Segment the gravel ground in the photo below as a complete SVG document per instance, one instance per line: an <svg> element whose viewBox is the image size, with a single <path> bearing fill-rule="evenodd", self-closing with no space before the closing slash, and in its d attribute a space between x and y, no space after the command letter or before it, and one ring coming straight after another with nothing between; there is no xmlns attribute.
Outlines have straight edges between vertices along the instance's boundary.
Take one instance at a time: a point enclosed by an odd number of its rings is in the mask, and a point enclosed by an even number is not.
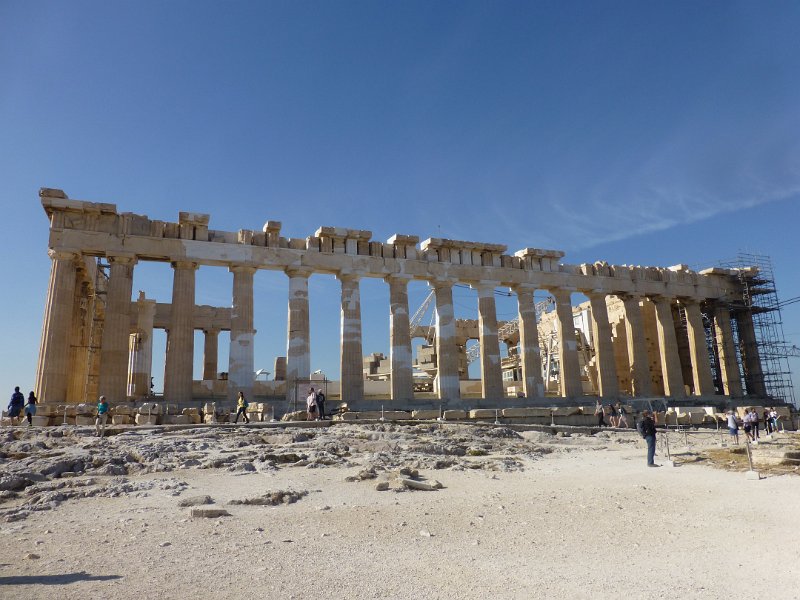
<svg viewBox="0 0 800 600"><path fill-rule="evenodd" d="M800 598L799 529L800 476L784 473L749 482L742 472L719 470L704 462L646 469L643 443L631 432L561 437L532 432L518 433L504 427L356 425L347 424L320 430L202 429L165 433L133 431L101 440L60 429L2 431L0 441L0 597L27 598L254 598L616 598L629 595L646 598L724 598L756 591L768 579L772 598ZM209 510L228 514L215 519L190 515ZM751 573L754 583L743 584L743 573Z"/></svg>

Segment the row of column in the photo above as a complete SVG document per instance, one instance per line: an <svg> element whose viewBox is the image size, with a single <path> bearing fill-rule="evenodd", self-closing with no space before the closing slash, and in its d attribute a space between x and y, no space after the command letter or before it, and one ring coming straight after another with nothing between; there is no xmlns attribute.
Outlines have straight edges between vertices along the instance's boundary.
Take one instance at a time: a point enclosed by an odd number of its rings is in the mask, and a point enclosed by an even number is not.
<svg viewBox="0 0 800 600"><path fill-rule="evenodd" d="M154 302L140 310L136 337L130 338L130 303L135 256L111 256L101 345L99 391L113 401L124 400L128 394L144 395L149 391ZM57 401L66 398L71 363L69 338L74 328L78 252L51 251L52 264L37 378L37 391L42 398ZM196 262L175 261L171 313L165 367L165 396L171 401L191 400L192 394ZM228 394L233 399L239 390L251 396L254 376L253 282L255 267L233 266L231 337ZM364 394L359 276L343 272L338 276L341 286L341 338L340 361L343 400L361 400ZM299 382L310 378L310 339L308 285L309 269L287 269L289 280L287 357L287 399L296 399ZM390 290L391 392L392 400L413 400L412 350L408 306L408 276L393 275L386 278ZM436 297L437 391L442 400L457 400L461 396L452 281L439 280L431 282ZM493 281L473 284L478 294L482 392L484 398L502 398L504 394ZM522 383L526 397L544 396L533 286L523 285L514 288L518 299ZM556 303L557 331L560 353L560 390L562 397L580 397L582 390L570 290L550 289ZM600 396L615 397L619 391L605 294L589 292ZM654 297L661 367L667 396L681 397L685 395L670 297ZM653 394L639 295L623 296L634 395L647 396ZM694 389L697 395L715 394L699 303L680 301L686 316ZM729 311L716 310L714 316L721 375L726 395L742 396ZM204 379L216 377L217 331L206 332ZM760 372L755 344L751 344L745 359L747 372ZM755 335L746 315L737 322L743 343Z"/></svg>

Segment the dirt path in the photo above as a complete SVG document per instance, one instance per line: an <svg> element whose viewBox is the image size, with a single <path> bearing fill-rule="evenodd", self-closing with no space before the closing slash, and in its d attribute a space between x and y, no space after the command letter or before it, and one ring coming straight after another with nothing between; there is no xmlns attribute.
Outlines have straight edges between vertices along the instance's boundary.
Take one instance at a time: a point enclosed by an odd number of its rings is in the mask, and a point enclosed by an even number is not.
<svg viewBox="0 0 800 600"><path fill-rule="evenodd" d="M640 445L588 438L581 440L552 440L556 452L521 458L522 469L423 469L420 477L439 480L445 487L435 491L376 491L376 482L388 476L379 470L379 479L349 482L344 477L358 474L380 451L363 453L363 461L331 466L283 466L269 471L241 472L191 468L129 476L128 482L145 484L141 490L119 496L72 499L51 510L32 513L23 520L0 524L0 597L15 598L249 598L447 598L458 599L521 598L728 598L743 594L742 573L752 573L756 588L768 573L772 598L800 598L800 510L800 476L786 475L748 482L742 474L695 465L647 470ZM205 493L233 516L214 519L189 518L189 508L178 508L179 500ZM230 501L258 496L270 490L309 491L296 503L276 506L228 505ZM401 460L402 449L388 447Z"/></svg>

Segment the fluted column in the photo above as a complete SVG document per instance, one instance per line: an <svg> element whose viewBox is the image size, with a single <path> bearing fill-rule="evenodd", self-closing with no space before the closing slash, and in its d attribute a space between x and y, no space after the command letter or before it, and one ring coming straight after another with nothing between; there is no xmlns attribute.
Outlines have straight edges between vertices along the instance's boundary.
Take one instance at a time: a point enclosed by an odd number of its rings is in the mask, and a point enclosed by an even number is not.
<svg viewBox="0 0 800 600"><path fill-rule="evenodd" d="M65 402L67 394L69 346L69 335L71 327L76 278L76 261L79 255L75 252L50 249L48 253L51 259L51 267L49 285L45 307L36 382L36 391L40 402Z"/></svg>
<svg viewBox="0 0 800 600"><path fill-rule="evenodd" d="M287 382L286 389L287 401L294 403L298 392L297 379L308 379L310 375L310 328L308 287L311 271L303 269L290 269L286 271L289 279L286 378ZM304 397L305 389L299 390L300 400Z"/></svg>
<svg viewBox="0 0 800 600"><path fill-rule="evenodd" d="M482 394L484 399L500 399L505 396L503 386L496 311L496 304L494 294L496 284L482 282L472 286L478 292L479 332L479 339L481 359L481 370Z"/></svg>
<svg viewBox="0 0 800 600"><path fill-rule="evenodd" d="M436 281L431 283L435 290L436 313L436 334L437 380L438 398L445 400L460 401L459 360L456 339L456 330L452 294L452 282L446 281Z"/></svg>
<svg viewBox="0 0 800 600"><path fill-rule="evenodd" d="M170 323L168 332L164 384L164 399L169 402L180 402L192 400L193 361L194 339L193 321L195 302L195 279L197 264L192 262L176 261L172 263L173 279L172 302L170 314Z"/></svg>
<svg viewBox="0 0 800 600"><path fill-rule="evenodd" d="M513 289L517 293L519 320L520 342L520 351L524 393L527 398L536 398L544 396L544 391L539 340L534 298L534 289L526 286L519 286Z"/></svg>
<svg viewBox="0 0 800 600"><path fill-rule="evenodd" d="M639 397L652 396L652 382L650 373L644 325L640 303L641 297L637 295L626 295L621 297L624 307L626 330L626 337L631 373L633 395Z"/></svg>
<svg viewBox="0 0 800 600"><path fill-rule="evenodd" d="M720 367L720 376L725 394L734 398L738 398L744 395L735 350L735 345L731 323L730 312L726 306L716 306L714 310L714 320Z"/></svg>
<svg viewBox="0 0 800 600"><path fill-rule="evenodd" d="M253 288L255 267L245 266L231 266L230 270L233 274L233 282L230 342L227 394L229 400L236 400L239 391L243 392L246 398L251 402L254 382L254 305Z"/></svg>
<svg viewBox="0 0 800 600"><path fill-rule="evenodd" d="M147 397L150 392L150 385L152 370L152 351L154 320L156 305L155 300L145 298L144 293L140 292L137 302L137 326L136 331L133 335L133 340L130 364L128 396L138 399Z"/></svg>
<svg viewBox="0 0 800 600"><path fill-rule="evenodd" d="M571 294L569 290L557 288L550 290L556 301L557 323L557 331L560 353L560 392L563 397L569 398L582 396L582 388L573 313L571 301Z"/></svg>
<svg viewBox="0 0 800 600"><path fill-rule="evenodd" d="M681 302L684 308L687 322L687 329L689 341L690 357L692 365L694 389L694 394L699 396L716 394L713 382L704 327L699 304L695 301L688 300Z"/></svg>
<svg viewBox="0 0 800 600"><path fill-rule="evenodd" d="M597 369L599 393L600 397L613 398L619 396L619 385L613 346L611 327L609 322L606 295L602 293L588 293L592 317L592 331Z"/></svg>
<svg viewBox="0 0 800 600"><path fill-rule="evenodd" d="M127 394L127 376L130 328L130 317L133 268L136 263L136 258L129 256L109 256L110 270L107 287L105 315L102 338L98 389L100 394L105 396L110 403L125 401Z"/></svg>
<svg viewBox="0 0 800 600"><path fill-rule="evenodd" d="M345 402L355 402L363 400L364 394L364 384L362 362L362 337L359 277L353 274L341 274L337 276L341 283L341 336L340 359L341 383L341 399Z"/></svg>
<svg viewBox="0 0 800 600"><path fill-rule="evenodd" d="M674 398L684 398L686 394L672 310L672 299L667 297L654 297L652 300L655 306L659 351L665 392L666 396Z"/></svg>
<svg viewBox="0 0 800 600"><path fill-rule="evenodd" d="M219 329L213 328L203 329L204 337L203 370L203 381L215 381L218 376L218 367Z"/></svg>
<svg viewBox="0 0 800 600"><path fill-rule="evenodd" d="M386 278L390 293L390 357L391 379L391 398L395 401L404 401L413 400L412 344L411 342L408 295L408 278L395 275Z"/></svg>
<svg viewBox="0 0 800 600"><path fill-rule="evenodd" d="M68 382L66 402L71 403L80 403L86 401L86 385L89 367L89 342L91 322L89 311L89 283L85 280L85 274L79 266L77 271L71 321L71 330L69 335Z"/></svg>
<svg viewBox="0 0 800 600"><path fill-rule="evenodd" d="M754 324L751 311L748 309L737 313L736 317L740 351L744 370L745 385L747 394L765 398L767 393L755 332Z"/></svg>

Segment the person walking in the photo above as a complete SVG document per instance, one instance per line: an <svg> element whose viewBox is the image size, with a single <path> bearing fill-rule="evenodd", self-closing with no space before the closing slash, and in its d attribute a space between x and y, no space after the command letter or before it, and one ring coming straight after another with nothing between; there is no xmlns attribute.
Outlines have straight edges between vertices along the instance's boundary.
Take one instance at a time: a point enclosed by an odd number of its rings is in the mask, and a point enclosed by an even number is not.
<svg viewBox="0 0 800 600"><path fill-rule="evenodd" d="M14 419L19 417L25 403L24 395L20 392L20 388L17 386L11 398L7 409L8 411L8 415L11 419L12 425Z"/></svg>
<svg viewBox="0 0 800 600"><path fill-rule="evenodd" d="M321 420L325 419L325 395L322 390L319 390L316 395L316 401L318 409L318 418Z"/></svg>
<svg viewBox="0 0 800 600"><path fill-rule="evenodd" d="M608 408L610 414L609 418L612 428L618 428L618 413L616 408L613 403L609 403Z"/></svg>
<svg viewBox="0 0 800 600"><path fill-rule="evenodd" d="M32 417L36 415L36 410L37 400L33 391L30 391L28 399L24 409L28 422L29 426L32 426Z"/></svg>
<svg viewBox="0 0 800 600"><path fill-rule="evenodd" d="M735 444L739 446L739 427L734 410L732 409L727 412L727 423L729 431L729 435L733 438Z"/></svg>
<svg viewBox="0 0 800 600"><path fill-rule="evenodd" d="M752 430L752 415L749 410L745 409L745 413L742 420L743 424L743 428L747 438L749 441L753 441Z"/></svg>
<svg viewBox="0 0 800 600"><path fill-rule="evenodd" d="M239 390L237 400L237 411L234 423L237 423L240 415L242 415L246 424L249 423L249 419L247 415L246 411L249 405L242 391Z"/></svg>
<svg viewBox="0 0 800 600"><path fill-rule="evenodd" d="M109 408L110 408L105 396L101 394L97 407L97 413L95 425L96 429L96 437L104 437L104 434L107 421Z"/></svg>
<svg viewBox="0 0 800 600"><path fill-rule="evenodd" d="M642 414L642 418L638 424L637 429L646 442L647 446L647 467L659 467L654 462L656 442L656 427L655 422L652 417L650 411L646 410Z"/></svg>
<svg viewBox="0 0 800 600"><path fill-rule="evenodd" d="M630 427L627 421L627 412L626 408L622 405L621 401L617 401L616 405L618 413L618 418L617 427L622 428L623 426L626 428Z"/></svg>
<svg viewBox="0 0 800 600"><path fill-rule="evenodd" d="M764 426L765 435L771 435L772 431L770 420L770 413L769 409L765 407L763 412L763 416Z"/></svg>
<svg viewBox="0 0 800 600"><path fill-rule="evenodd" d="M596 403L595 411L594 413L598 420L598 426L601 427L608 426L604 418L604 408L599 398Z"/></svg>
<svg viewBox="0 0 800 600"><path fill-rule="evenodd" d="M307 421L312 421L316 420L317 404L317 399L316 394L312 386L309 391L307 398Z"/></svg>

